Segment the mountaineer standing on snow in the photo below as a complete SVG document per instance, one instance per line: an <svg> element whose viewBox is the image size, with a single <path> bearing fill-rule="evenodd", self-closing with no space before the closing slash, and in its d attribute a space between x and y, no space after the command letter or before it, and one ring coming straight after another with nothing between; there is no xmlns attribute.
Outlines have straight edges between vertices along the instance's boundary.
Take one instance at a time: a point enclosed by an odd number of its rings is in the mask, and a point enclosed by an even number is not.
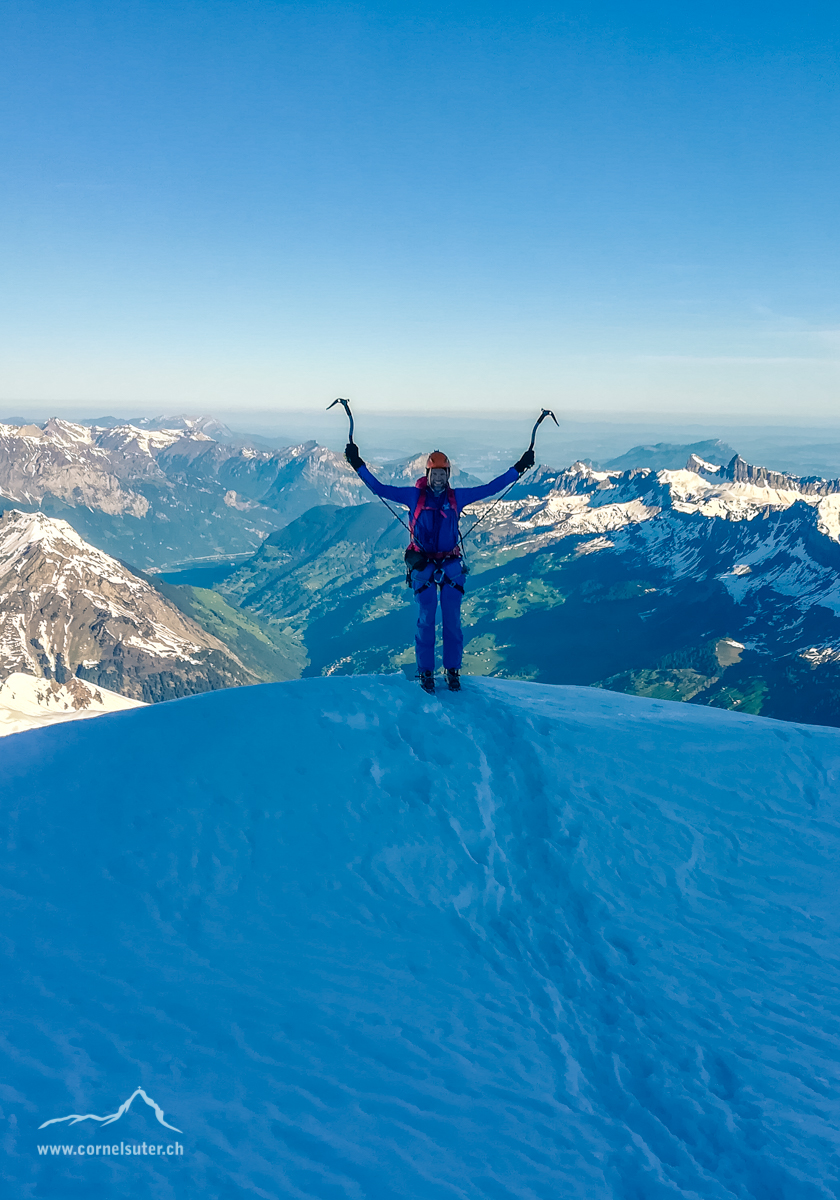
<svg viewBox="0 0 840 1200"><path fill-rule="evenodd" d="M512 483L535 463L534 450L529 448L512 468L489 483L474 487L452 489L449 485L450 461L440 450L428 456L425 475L412 487L399 487L382 484L368 469L351 437L351 442L346 445L345 457L369 489L380 498L406 505L409 510L410 543L405 555L409 577L419 609L415 641L418 675L424 691L434 693L435 624L439 588L443 631L443 662L449 690L460 690L459 673L462 661L463 643L460 615L465 579L459 542L459 516L465 506L493 495Z"/></svg>

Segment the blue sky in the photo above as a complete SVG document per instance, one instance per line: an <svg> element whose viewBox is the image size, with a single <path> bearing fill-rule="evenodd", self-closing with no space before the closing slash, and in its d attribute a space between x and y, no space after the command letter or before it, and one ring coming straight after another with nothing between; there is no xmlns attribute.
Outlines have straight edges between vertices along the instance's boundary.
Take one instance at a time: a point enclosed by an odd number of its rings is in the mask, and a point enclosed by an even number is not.
<svg viewBox="0 0 840 1200"><path fill-rule="evenodd" d="M297 409L345 394L374 409L517 411L542 402L581 412L654 411L820 417L832 415L840 379L840 300L838 296L838 10L833 6L750 5L457 5L221 3L14 0L4 5L0 97L3 401L141 408Z"/></svg>

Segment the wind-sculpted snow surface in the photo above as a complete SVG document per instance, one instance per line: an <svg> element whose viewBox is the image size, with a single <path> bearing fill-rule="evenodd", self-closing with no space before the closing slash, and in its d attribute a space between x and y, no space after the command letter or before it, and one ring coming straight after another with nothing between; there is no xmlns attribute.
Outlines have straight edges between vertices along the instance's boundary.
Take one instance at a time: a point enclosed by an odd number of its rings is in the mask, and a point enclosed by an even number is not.
<svg viewBox="0 0 840 1200"><path fill-rule="evenodd" d="M325 678L222 692L6 738L0 745L4 792L4 1195L202 1200L240 1196L389 1200L614 1199L814 1200L838 1196L840 1151L837 790L839 733L592 690L470 679L461 695L429 698L400 677ZM36 1151L49 1138L71 1143L135 1136L157 1141L162 1131L147 1105L134 1105L113 1130L39 1125L64 1114L110 1113L140 1085L165 1113L184 1148L182 1157L62 1157Z"/></svg>

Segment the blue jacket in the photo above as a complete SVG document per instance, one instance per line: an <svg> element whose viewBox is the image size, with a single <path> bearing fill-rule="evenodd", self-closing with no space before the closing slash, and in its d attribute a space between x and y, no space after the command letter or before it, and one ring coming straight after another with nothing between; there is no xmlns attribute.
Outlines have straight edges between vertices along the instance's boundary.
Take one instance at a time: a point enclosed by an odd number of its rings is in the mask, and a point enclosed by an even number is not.
<svg viewBox="0 0 840 1200"><path fill-rule="evenodd" d="M414 531L414 542L428 555L440 555L452 553L458 545L458 520L452 512L446 491L436 494L429 488L426 495L426 504L417 521ZM419 489L415 486L401 487L382 484L364 464L357 473L369 489L379 497L406 505L412 515L416 507ZM518 479L517 470L512 466L506 473L487 483L476 487L458 488L454 489L459 517L465 506L493 495Z"/></svg>

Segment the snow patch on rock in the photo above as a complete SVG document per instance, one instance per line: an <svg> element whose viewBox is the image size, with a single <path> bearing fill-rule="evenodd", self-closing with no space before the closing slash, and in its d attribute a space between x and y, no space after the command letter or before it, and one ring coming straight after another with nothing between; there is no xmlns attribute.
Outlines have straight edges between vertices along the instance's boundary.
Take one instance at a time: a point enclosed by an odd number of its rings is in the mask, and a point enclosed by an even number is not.
<svg viewBox="0 0 840 1200"><path fill-rule="evenodd" d="M6 735L70 720L91 717L142 706L142 702L133 700L75 677L63 684L15 671L0 684L0 736Z"/></svg>

